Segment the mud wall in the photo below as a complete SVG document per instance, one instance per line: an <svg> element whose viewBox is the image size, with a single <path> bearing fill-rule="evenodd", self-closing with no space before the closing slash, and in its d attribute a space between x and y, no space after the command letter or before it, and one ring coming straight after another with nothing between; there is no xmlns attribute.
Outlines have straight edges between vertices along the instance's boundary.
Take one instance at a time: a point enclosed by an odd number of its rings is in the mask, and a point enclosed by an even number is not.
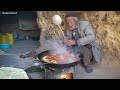
<svg viewBox="0 0 120 90"><path fill-rule="evenodd" d="M86 20L92 23L92 24L94 28L95 34L96 32L97 41L100 45L102 47L102 51L103 57L101 64L104 66L115 67L115 68L120 66L120 11L76 11L78 15L79 15L81 20ZM52 20L52 16L56 14L60 15L63 21L62 25L61 26L62 30L64 30L66 29L66 25L64 19L65 16L67 11L37 11L37 22L40 29L41 27L41 31L42 31L40 36L41 38L40 44L43 45L44 45L45 38L46 32L44 32L48 30L51 31L51 36L54 37L55 37L54 33L52 33L56 30L58 30L58 27L53 24ZM49 30L48 28L49 26Z"/></svg>

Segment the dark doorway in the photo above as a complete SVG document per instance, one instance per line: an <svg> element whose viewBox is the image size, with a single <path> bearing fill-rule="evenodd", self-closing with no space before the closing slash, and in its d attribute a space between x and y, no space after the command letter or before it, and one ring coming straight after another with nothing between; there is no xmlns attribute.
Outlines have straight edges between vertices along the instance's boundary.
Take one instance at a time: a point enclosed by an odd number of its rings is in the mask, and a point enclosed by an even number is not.
<svg viewBox="0 0 120 90"><path fill-rule="evenodd" d="M5 51L7 53L14 53L14 54L18 53L22 53L31 51L35 50L39 47L40 43L39 45L40 35L40 29L38 28L37 21L37 12L35 11L10 11L12 12L8 11L1 11L0 18L0 33L4 34L3 35L7 33L13 33L14 37L14 41L15 43L10 47L12 48L7 49L1 48L1 50Z"/></svg>
<svg viewBox="0 0 120 90"><path fill-rule="evenodd" d="M1 11L0 18L0 33L4 34L7 33L14 33L15 39L15 40L24 39L28 39L39 40L40 33L40 29L38 28L36 18L37 20L37 15L36 11L10 11L12 12L8 11Z"/></svg>

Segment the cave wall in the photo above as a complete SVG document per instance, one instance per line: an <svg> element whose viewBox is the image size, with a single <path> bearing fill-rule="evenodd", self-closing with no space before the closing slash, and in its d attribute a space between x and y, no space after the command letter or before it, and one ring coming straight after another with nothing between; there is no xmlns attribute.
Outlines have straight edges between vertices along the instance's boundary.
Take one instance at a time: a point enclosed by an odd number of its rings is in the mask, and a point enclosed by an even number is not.
<svg viewBox="0 0 120 90"><path fill-rule="evenodd" d="M100 45L102 49L102 53L103 57L101 64L104 66L107 66L116 68L120 67L120 11L76 11L78 15L79 15L81 20L86 20L92 23L94 30L96 34L97 41ZM51 29L51 33L53 37L55 37L54 33L52 32L58 29L57 26L54 25L52 21L52 16L56 14L60 15L63 21L63 22L61 26L62 30L64 30L66 29L65 18L64 18L67 11L37 11L37 22L40 29L41 27L41 33L40 38L41 36L40 45L43 46L44 46L46 32L44 31L47 31L49 26L49 32Z"/></svg>

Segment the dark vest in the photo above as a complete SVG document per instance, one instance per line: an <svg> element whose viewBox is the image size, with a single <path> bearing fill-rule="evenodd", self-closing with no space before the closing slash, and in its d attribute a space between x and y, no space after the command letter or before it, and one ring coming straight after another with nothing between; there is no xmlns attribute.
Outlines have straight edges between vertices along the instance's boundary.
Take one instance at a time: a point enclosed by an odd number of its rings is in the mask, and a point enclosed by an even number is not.
<svg viewBox="0 0 120 90"><path fill-rule="evenodd" d="M72 30L72 39L76 41L79 39L80 38L81 38L79 34L77 28L76 30ZM75 43L77 44L73 46L78 46L77 43L77 42Z"/></svg>

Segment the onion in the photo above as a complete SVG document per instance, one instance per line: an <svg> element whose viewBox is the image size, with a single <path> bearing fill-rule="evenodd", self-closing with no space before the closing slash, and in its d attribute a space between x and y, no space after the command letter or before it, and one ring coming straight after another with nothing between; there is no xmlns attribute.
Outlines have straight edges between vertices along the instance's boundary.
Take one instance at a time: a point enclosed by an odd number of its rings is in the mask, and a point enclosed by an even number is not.
<svg viewBox="0 0 120 90"><path fill-rule="evenodd" d="M59 15L55 15L54 14L53 19L54 24L59 26L60 24L61 26L62 21L61 17Z"/></svg>

